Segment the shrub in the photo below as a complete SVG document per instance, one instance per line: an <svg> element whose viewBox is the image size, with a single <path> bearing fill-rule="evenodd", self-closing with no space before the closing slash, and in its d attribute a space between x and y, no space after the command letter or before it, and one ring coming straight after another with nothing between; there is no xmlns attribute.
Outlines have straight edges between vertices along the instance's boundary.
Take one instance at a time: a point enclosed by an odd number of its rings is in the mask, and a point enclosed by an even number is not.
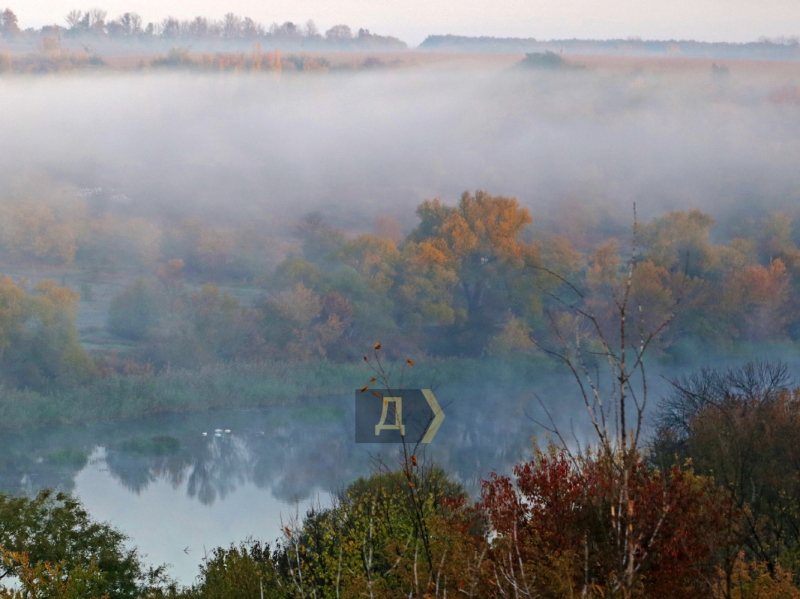
<svg viewBox="0 0 800 599"><path fill-rule="evenodd" d="M233 544L227 548L215 548L206 558L201 566L198 581L186 595L200 599L276 599L287 595L278 589L270 548L267 544L250 539L237 545Z"/></svg>
<svg viewBox="0 0 800 599"><path fill-rule="evenodd" d="M109 310L108 321L108 327L111 332L121 337L134 340L140 340L145 338L151 328L155 326L159 319L160 315L158 296L147 283L141 280L137 280L112 300Z"/></svg>

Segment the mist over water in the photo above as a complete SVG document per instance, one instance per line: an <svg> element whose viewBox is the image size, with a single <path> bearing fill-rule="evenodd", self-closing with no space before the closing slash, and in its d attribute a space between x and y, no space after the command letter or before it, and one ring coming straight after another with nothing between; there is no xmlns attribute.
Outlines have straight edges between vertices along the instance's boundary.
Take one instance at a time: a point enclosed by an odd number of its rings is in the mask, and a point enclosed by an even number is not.
<svg viewBox="0 0 800 599"><path fill-rule="evenodd" d="M326 506L355 479L398 464L399 445L354 444L353 396L303 401L303 406L252 411L225 410L191 415L162 415L124 422L65 427L49 427L5 435L0 442L0 492L33 495L41 489L51 488L76 494L95 518L107 520L128 534L151 563L171 563L173 575L189 584L206 550L252 536L269 542L278 537L282 528L314 506ZM445 468L476 497L482 480L492 471L509 472L512 464L530 454L531 421L524 417L526 401L518 394L499 395L467 394L451 388L438 391L448 418L433 443L421 454ZM482 417L488 399L495 403L496 419Z"/></svg>
<svg viewBox="0 0 800 599"><path fill-rule="evenodd" d="M634 200L645 217L670 209L701 208L718 219L743 210L795 209L798 191L795 170L800 151L796 133L800 112L794 103L773 101L776 92L799 81L791 70L761 71L739 62L723 80L697 68L657 74L591 69L552 73L521 71L505 66L430 66L368 72L289 76L164 73L4 79L0 83L0 171L3 194L30 193L30 182L52 187L103 188L122 201L130 212L169 215L206 214L232 221L252 219L279 228L311 210L322 210L336 225L351 230L369 228L378 214L397 216L409 228L414 225L413 209L422 199L439 196L453 201L465 189L484 189L498 195L516 196L539 219L563 203L599 207L627 220Z"/></svg>
<svg viewBox="0 0 800 599"><path fill-rule="evenodd" d="M94 517L120 528L152 563L169 563L171 574L184 583L191 582L206 551L250 537L272 542L284 527L314 507L325 507L352 481L398 464L400 446L355 444L353 396L304 399L300 405L253 410L218 410L197 414L162 414L128 421L45 427L3 434L0 445L0 492L32 496L42 489L51 488L76 494ZM480 494L481 482L493 472L509 474L514 464L531 457L534 437L541 442L552 436L545 430L555 424L569 446L583 445L593 437L574 379L566 373L547 370L526 387L512 385L468 389L455 383L436 386L436 395L447 416L433 442L420 453L421 458L440 465L476 499ZM648 370L651 404L646 414L652 415L659 398L670 391L669 381L686 370L653 362ZM740 362L734 359L713 359L697 364L723 368ZM800 375L800 362L790 359L789 373L796 381Z"/></svg>

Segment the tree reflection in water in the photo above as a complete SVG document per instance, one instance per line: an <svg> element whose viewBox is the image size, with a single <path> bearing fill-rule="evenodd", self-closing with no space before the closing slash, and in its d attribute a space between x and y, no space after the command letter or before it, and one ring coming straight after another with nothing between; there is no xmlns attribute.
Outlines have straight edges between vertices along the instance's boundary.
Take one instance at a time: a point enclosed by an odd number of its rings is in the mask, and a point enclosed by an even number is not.
<svg viewBox="0 0 800 599"><path fill-rule="evenodd" d="M352 398L336 398L323 405L325 416L317 419L307 405L301 410L290 407L260 411L237 411L182 415L165 415L132 422L75 427L61 427L3 435L0 439L0 491L30 494L47 487L71 492L77 475L91 458L99 461L96 467L107 468L111 477L132 494L140 494L156 481L165 481L177 490L185 486L187 495L207 506L223 500L247 483L270 491L274 497L286 503L303 501L320 492L335 492L351 481L370 472L378 454L390 465L397 447L389 445L356 445L353 440ZM492 470L506 471L529 451L534 426L524 415L523 401L507 398L508 407L503 418L488 417L484 401L467 402L450 411L446 424L426 453L473 492L477 492L480 480ZM220 425L233 431L214 436Z"/></svg>

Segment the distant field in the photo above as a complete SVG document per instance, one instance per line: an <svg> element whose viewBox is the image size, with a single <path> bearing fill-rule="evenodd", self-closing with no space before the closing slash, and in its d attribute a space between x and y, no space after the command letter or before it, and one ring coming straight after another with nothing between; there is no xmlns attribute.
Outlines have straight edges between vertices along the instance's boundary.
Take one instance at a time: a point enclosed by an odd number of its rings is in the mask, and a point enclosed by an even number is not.
<svg viewBox="0 0 800 599"><path fill-rule="evenodd" d="M754 60L693 58L678 56L666 57L619 56L566 54L562 56L566 63L609 72L628 73L638 71L657 73L708 73L714 64L727 67L733 72L764 76L800 77L800 62L784 60ZM419 67L426 68L444 68L457 70L476 68L509 68L524 58L523 54L438 52L411 50L392 52L283 52L284 57L296 56L327 61L334 69L370 69ZM136 70L150 67L153 61L164 56L164 51L151 53L117 54L100 54L105 66L87 65L83 68L90 70ZM34 53L11 50L10 55L15 60ZM274 52L274 48L263 47L263 52ZM198 57L203 52L191 52ZM240 52L245 56L249 52Z"/></svg>
<svg viewBox="0 0 800 599"><path fill-rule="evenodd" d="M425 50L385 51L380 50L360 51L290 51L265 45L259 47L262 53L272 53L279 49L284 58L300 56L309 59L322 59L335 69L371 69L411 67L460 69L481 68L508 68L525 57L524 53L481 53ZM635 56L576 54L562 54L565 63L613 72L642 71L656 73L707 73L714 64L728 67L733 71L750 75L800 77L800 61L784 60L761 60L693 58L679 55L671 56ZM94 51L96 56L102 59L103 64L71 64L71 71L77 66L80 70L137 70L150 67L153 62L167 53L163 46L150 49L139 46L127 49L123 46L108 48L102 46ZM70 54L78 58L83 53L88 58L88 49L65 47L63 53L45 53L33 45L0 47L13 62L36 59L51 64ZM194 56L201 56L205 51L193 47L186 41L177 40L174 48L184 48ZM248 56L258 51L259 45L248 49L236 48L226 54ZM219 54L211 50L208 55Z"/></svg>
<svg viewBox="0 0 800 599"><path fill-rule="evenodd" d="M733 72L741 72L750 75L763 74L761 75L800 76L800 62L789 61L743 60L672 57L607 56L595 55L568 55L563 57L568 63L585 65L590 68L627 72L638 70L663 73L686 72L708 73L714 64L727 67Z"/></svg>
<svg viewBox="0 0 800 599"><path fill-rule="evenodd" d="M310 58L322 59L329 62L333 68L354 68L363 67L365 61L372 59L377 66L408 67L479 67L496 66L501 68L513 65L525 56L522 54L483 54L413 51L404 51L400 52L286 52L283 56L295 56L299 55ZM128 70L150 65L152 61L163 55L163 53L153 53L143 54L101 56L109 68ZM263 52L273 52L274 48L263 47Z"/></svg>

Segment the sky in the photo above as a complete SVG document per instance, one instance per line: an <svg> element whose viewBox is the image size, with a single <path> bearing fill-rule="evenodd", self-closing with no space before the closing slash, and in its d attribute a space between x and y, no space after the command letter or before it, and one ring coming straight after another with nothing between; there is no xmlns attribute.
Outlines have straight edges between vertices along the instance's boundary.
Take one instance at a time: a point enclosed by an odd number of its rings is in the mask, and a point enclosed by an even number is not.
<svg viewBox="0 0 800 599"><path fill-rule="evenodd" d="M762 37L790 36L800 34L800 1L792 0L335 0L134 0L5 0L18 16L23 27L39 27L46 24L63 23L65 14L73 9L104 8L112 18L127 11L140 13L146 22L159 21L168 16L188 18L200 15L217 18L230 11L266 24L289 21L302 23L312 18L323 31L334 24L345 23L356 29L363 27L377 33L397 36L414 46L431 34L446 34L533 37L538 39L581 38L598 39L640 37L647 39L696 39L710 41L752 41Z"/></svg>

